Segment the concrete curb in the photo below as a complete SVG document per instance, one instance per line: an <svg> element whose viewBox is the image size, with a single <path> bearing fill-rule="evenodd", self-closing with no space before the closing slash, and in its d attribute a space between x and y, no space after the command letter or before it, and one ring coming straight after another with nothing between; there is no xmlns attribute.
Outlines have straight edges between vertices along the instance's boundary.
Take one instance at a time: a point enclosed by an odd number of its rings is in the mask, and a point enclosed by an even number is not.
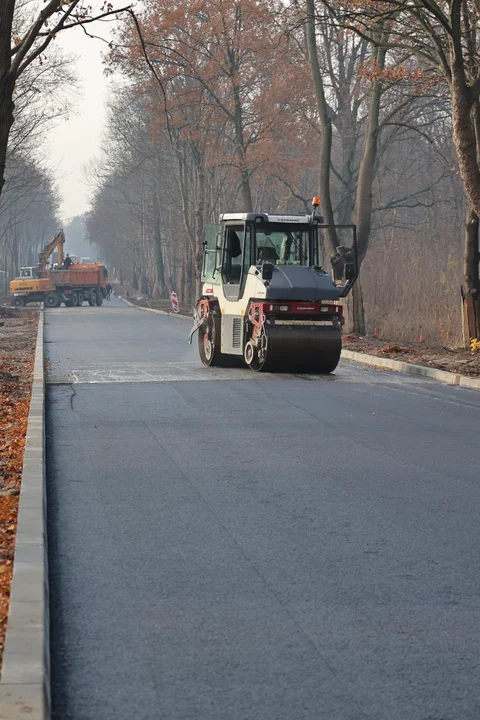
<svg viewBox="0 0 480 720"><path fill-rule="evenodd" d="M18 515L13 577L11 591L8 623L0 688L0 719L5 720L18 720L27 717L31 720L49 720L51 711L50 690L49 607L46 526L45 460L45 398L43 340L44 322L43 311L40 312L35 357L31 401L28 420Z"/></svg>
<svg viewBox="0 0 480 720"><path fill-rule="evenodd" d="M180 313L176 313L160 310L158 309L142 307L130 302L120 295L116 295L118 298L128 305L137 309L140 310L151 312L163 315L177 318L189 321L193 323L193 316L187 316Z"/></svg>
<svg viewBox="0 0 480 720"><path fill-rule="evenodd" d="M346 350L342 350L341 357L346 360L364 363L364 364L419 376L425 377L439 381L443 383L473 389L480 390L480 379L465 376L429 367L411 364L401 361L369 355L358 352Z"/></svg>

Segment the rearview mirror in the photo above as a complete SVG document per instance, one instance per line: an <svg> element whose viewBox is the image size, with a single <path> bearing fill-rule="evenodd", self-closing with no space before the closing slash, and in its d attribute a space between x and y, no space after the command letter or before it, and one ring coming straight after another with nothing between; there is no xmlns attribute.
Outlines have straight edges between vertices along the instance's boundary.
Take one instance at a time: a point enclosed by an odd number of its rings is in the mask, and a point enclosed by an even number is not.
<svg viewBox="0 0 480 720"><path fill-rule="evenodd" d="M262 280L269 281L271 280L273 276L274 266L272 263L263 263L262 266Z"/></svg>
<svg viewBox="0 0 480 720"><path fill-rule="evenodd" d="M356 275L356 267L354 263L347 263L345 266L345 277L347 281L355 279Z"/></svg>

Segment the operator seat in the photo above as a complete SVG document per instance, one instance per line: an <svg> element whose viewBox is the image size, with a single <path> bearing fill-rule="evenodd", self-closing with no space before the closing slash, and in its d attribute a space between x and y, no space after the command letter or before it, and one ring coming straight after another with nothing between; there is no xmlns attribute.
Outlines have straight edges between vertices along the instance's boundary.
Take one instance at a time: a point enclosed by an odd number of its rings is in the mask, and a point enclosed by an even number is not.
<svg viewBox="0 0 480 720"><path fill-rule="evenodd" d="M278 254L275 248L270 246L263 246L258 249L258 261L259 263L263 262L267 262L274 263L278 262L279 258Z"/></svg>

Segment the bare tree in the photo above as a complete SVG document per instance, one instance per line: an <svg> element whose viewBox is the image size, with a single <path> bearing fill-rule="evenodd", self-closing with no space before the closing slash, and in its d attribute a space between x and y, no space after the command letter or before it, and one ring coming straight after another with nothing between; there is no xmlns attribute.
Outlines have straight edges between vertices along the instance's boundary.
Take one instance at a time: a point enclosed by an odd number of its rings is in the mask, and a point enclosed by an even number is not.
<svg viewBox="0 0 480 720"><path fill-rule="evenodd" d="M364 2L340 3L343 21L361 35L375 42L373 30L380 19L389 23L389 47L404 51L417 58L419 71L424 73L427 82L441 82L448 92L451 103L451 130L461 176L470 206L467 215L464 250L464 273L462 294L464 299L465 340L480 336L480 300L479 254L480 174L479 162L480 154L480 60L478 40L479 22L478 3L474 0L423 0L417 3L395 0L385 0L375 3L365 0Z"/></svg>
<svg viewBox="0 0 480 720"><path fill-rule="evenodd" d="M20 36L15 34L14 18L18 0L3 0L0 4L0 196L5 182L5 169L9 137L15 118L15 88L20 78L34 62L42 62L42 56L59 32L80 25L85 25L116 13L123 12L125 8L114 10L110 4L101 3L105 10L96 13L82 0L48 0L23 29Z"/></svg>
<svg viewBox="0 0 480 720"><path fill-rule="evenodd" d="M37 250L55 231L58 226L57 216L58 200L51 178L45 170L31 159L27 159L18 153L11 153L4 191L0 199L0 268L2 272L3 294L7 294L8 280L16 276L21 265L36 264Z"/></svg>

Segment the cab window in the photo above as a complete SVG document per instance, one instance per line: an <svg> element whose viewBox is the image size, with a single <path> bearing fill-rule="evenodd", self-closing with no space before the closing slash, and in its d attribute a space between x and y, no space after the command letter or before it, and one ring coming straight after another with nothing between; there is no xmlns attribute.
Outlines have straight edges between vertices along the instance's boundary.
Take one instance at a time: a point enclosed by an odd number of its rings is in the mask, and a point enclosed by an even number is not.
<svg viewBox="0 0 480 720"><path fill-rule="evenodd" d="M282 265L308 265L308 246L309 232L306 228L301 230L293 228L284 230L266 228L264 229L256 228L256 263L267 262Z"/></svg>
<svg viewBox="0 0 480 720"><path fill-rule="evenodd" d="M225 284L239 284L242 272L244 239L245 233L244 226L226 226L224 261L223 264L223 276Z"/></svg>
<svg viewBox="0 0 480 720"><path fill-rule="evenodd" d="M244 250L243 255L243 269L241 283L241 288L242 294L245 287L246 282L249 270L252 264L252 227L247 223L245 238Z"/></svg>
<svg viewBox="0 0 480 720"><path fill-rule="evenodd" d="M202 273L202 282L212 282L215 278L216 272L217 250L217 244L220 245L221 227L219 224L207 224L205 228L204 243L204 251Z"/></svg>

